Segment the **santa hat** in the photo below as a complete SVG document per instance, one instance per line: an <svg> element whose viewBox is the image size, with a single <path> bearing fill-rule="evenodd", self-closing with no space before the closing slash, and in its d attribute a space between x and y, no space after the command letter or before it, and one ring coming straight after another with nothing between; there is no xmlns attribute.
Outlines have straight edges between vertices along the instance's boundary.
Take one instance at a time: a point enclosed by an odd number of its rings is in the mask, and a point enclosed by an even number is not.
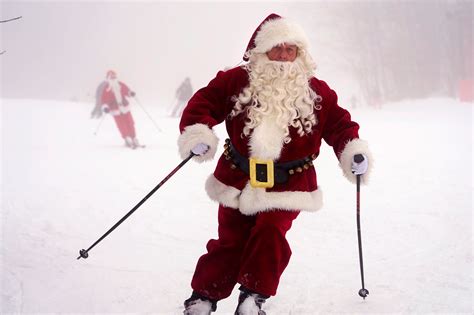
<svg viewBox="0 0 474 315"><path fill-rule="evenodd" d="M309 41L304 31L300 26L293 22L276 14L272 13L264 19L254 32L250 40L243 58L246 61L248 61L248 54L250 51L258 53L265 53L279 44L288 43L296 45L300 48L307 50L309 46Z"/></svg>

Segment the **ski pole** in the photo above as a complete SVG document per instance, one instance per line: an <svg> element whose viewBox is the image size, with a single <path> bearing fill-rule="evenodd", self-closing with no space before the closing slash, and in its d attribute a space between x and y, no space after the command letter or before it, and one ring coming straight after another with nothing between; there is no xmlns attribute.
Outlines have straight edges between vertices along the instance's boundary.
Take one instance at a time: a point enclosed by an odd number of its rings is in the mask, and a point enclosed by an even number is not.
<svg viewBox="0 0 474 315"><path fill-rule="evenodd" d="M134 98L136 102L142 109L152 122L160 133L161 132L163 131L161 129L151 116L145 109L141 104L135 95Z"/></svg>
<svg viewBox="0 0 474 315"><path fill-rule="evenodd" d="M369 291L365 288L364 275L363 261L362 248L361 231L360 218L360 178L361 174L356 176L357 196L356 200L357 216L357 228L358 240L359 258L361 278L362 287L358 293L364 300L369 295ZM360 153L354 156L354 162L360 163L365 159Z"/></svg>
<svg viewBox="0 0 474 315"><path fill-rule="evenodd" d="M102 117L100 121L99 122L98 127L97 125L95 132L94 130L94 135L98 135L97 134L104 120L105 116L105 114L102 114Z"/></svg>
<svg viewBox="0 0 474 315"><path fill-rule="evenodd" d="M170 178L182 167L192 158L195 154L191 152L189 156L185 159L176 167L154 188L134 207L124 216L115 224L103 235L94 243L87 249L82 249L79 251L80 255L76 259L84 258L84 259L88 258L88 252L93 248L122 223L134 212L151 196Z"/></svg>

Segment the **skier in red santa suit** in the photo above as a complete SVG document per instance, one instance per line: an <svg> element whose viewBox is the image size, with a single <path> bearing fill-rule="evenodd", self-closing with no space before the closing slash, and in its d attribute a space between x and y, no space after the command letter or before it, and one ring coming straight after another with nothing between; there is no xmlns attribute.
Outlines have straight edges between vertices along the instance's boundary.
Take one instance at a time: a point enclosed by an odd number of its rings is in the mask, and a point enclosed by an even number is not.
<svg viewBox="0 0 474 315"><path fill-rule="evenodd" d="M230 295L235 285L240 284L240 294L235 315L265 314L261 307L267 298L276 294L280 277L289 263L291 251L285 235L301 211L314 212L322 207L322 194L318 186L315 167L312 161L318 157L322 139L332 146L345 176L353 183L360 174L362 183L366 183L372 164L372 158L367 143L358 136L359 125L351 119L349 112L338 105L336 93L324 82L314 76L315 65L309 53L308 40L303 30L289 19L272 14L261 23L252 36L244 56L247 64L225 71L220 71L210 83L193 95L182 115L178 145L183 159L193 152L197 162L212 160L217 150L218 140L212 128L224 121L229 138L225 141L224 152L219 159L214 173L207 179L206 190L210 198L219 203L218 218L218 239L211 239L207 245L207 252L198 261L191 284L193 291L191 297L185 301L185 315L208 314L216 310L216 303ZM365 159L357 164L353 157L360 153Z"/></svg>
<svg viewBox="0 0 474 315"><path fill-rule="evenodd" d="M102 110L106 113L110 113L113 117L120 133L125 142L126 146L134 149L140 146L138 139L136 137L134 122L127 97L135 97L135 92L131 91L129 87L117 79L116 71L110 70L107 72L106 79L107 85L103 90L101 98Z"/></svg>

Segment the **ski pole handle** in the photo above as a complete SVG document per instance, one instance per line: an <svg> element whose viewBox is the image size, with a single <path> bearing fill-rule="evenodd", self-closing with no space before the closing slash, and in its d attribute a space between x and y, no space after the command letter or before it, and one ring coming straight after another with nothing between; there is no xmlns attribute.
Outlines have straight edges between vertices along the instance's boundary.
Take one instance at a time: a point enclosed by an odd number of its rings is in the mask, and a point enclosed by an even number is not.
<svg viewBox="0 0 474 315"><path fill-rule="evenodd" d="M364 156L361 154L358 154L354 155L354 162L359 163L363 162L364 160Z"/></svg>

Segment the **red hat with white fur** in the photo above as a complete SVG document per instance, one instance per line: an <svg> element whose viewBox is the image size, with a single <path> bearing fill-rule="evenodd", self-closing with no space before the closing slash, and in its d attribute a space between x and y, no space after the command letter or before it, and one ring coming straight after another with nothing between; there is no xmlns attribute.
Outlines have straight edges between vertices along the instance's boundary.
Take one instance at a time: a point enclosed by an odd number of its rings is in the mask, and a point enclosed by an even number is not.
<svg viewBox="0 0 474 315"><path fill-rule="evenodd" d="M272 13L264 19L254 32L250 40L243 58L246 61L248 61L248 54L250 51L258 53L265 53L275 46L285 43L297 45L300 48L307 49L309 46L309 41L303 29L298 25L292 21L286 18L284 18L276 14Z"/></svg>

